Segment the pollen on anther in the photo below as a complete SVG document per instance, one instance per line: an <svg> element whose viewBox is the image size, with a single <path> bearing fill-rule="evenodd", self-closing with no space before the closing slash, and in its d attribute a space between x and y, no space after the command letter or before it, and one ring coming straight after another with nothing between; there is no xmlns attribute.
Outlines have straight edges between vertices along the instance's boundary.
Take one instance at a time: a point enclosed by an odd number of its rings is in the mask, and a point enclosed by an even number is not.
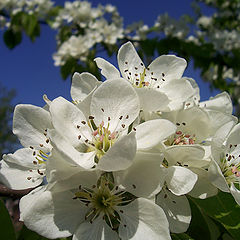
<svg viewBox="0 0 240 240"><path fill-rule="evenodd" d="M120 125L124 128L125 128L125 124Z"/></svg>
<svg viewBox="0 0 240 240"><path fill-rule="evenodd" d="M50 140L48 139L46 139L46 143L49 143Z"/></svg>
<svg viewBox="0 0 240 240"><path fill-rule="evenodd" d="M85 121L81 121L81 123L85 125L87 123Z"/></svg>
<svg viewBox="0 0 240 240"><path fill-rule="evenodd" d="M129 117L129 115L127 115L126 118L127 120Z"/></svg>
<svg viewBox="0 0 240 240"><path fill-rule="evenodd" d="M119 119L122 120L123 116L120 116Z"/></svg>
<svg viewBox="0 0 240 240"><path fill-rule="evenodd" d="M110 119L112 118L108 117L108 121L112 120Z"/></svg>
<svg viewBox="0 0 240 240"><path fill-rule="evenodd" d="M42 146L43 148L43 144L39 144L41 148Z"/></svg>
<svg viewBox="0 0 240 240"><path fill-rule="evenodd" d="M92 120L94 119L94 116L89 116L89 119Z"/></svg>
<svg viewBox="0 0 240 240"><path fill-rule="evenodd" d="M80 127L78 124L77 126L78 130Z"/></svg>
<svg viewBox="0 0 240 240"><path fill-rule="evenodd" d="M79 141L81 139L81 135L79 135L78 137Z"/></svg>

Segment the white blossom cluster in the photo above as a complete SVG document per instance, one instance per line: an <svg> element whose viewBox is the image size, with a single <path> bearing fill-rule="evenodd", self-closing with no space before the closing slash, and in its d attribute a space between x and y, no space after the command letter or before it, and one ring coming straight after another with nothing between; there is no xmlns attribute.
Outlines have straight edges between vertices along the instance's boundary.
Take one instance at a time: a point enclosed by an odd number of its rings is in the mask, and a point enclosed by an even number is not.
<svg viewBox="0 0 240 240"><path fill-rule="evenodd" d="M84 61L89 53L90 49L98 43L109 44L114 44L120 39L124 38L123 31L123 22L116 8L110 4L105 6L99 5L96 8L92 7L90 3L86 1L76 1L72 2L65 2L64 8L60 10L58 15L51 27L58 29L60 33L63 27L69 26L72 30L72 35L66 40L64 42L58 41L58 50L53 56L56 66L63 65L65 64L67 60L71 57Z"/></svg>
<svg viewBox="0 0 240 240"><path fill-rule="evenodd" d="M9 27L9 24L10 16L15 15L20 12L25 12L29 14L36 14L39 18L40 19L44 19L49 11L53 6L54 2L50 0L1 0L0 3L0 11L4 11L2 12L7 16L0 16L0 26L1 28L5 27Z"/></svg>
<svg viewBox="0 0 240 240"><path fill-rule="evenodd" d="M193 79L182 76L187 65L185 59L172 55L162 55L155 59L149 66L145 66L131 42L126 42L118 51L118 68L101 58L96 58L95 61L106 81L100 82L91 74L86 72L73 74L71 90L72 103L61 96L51 101L44 95L46 104L43 108L28 104L21 104L16 106L13 119L13 132L19 139L23 147L12 154L3 155L0 169L0 181L12 189L36 188L20 200L20 218L28 228L48 238L54 239L73 235L73 240L98 239L146 240L171 239L170 233L181 233L187 230L191 220L191 209L186 196L203 199L216 195L219 190L231 193L236 202L240 205L240 125L237 118L232 115L232 104L229 95L224 92L206 101L200 101L199 88Z"/></svg>

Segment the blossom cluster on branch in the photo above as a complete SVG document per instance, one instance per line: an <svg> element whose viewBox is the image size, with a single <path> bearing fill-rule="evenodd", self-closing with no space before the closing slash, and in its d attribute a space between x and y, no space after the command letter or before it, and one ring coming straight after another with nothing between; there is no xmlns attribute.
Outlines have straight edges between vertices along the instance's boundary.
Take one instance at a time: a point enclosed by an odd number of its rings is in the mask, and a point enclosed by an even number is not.
<svg viewBox="0 0 240 240"><path fill-rule="evenodd" d="M72 236L74 240L95 239L171 239L170 233L182 233L187 230L191 221L191 210L187 196L202 199L214 196L220 191L231 193L237 204L240 205L240 146L239 142L240 126L236 117L232 115L232 103L228 94L224 92L206 101L200 101L199 89L194 79L182 76L187 65L185 59L172 55L161 55L148 66L143 63L131 42L126 42L118 51L118 69L103 58L96 58L95 62L106 80L100 83L94 75L87 72L73 74L71 92L72 102L60 97L50 101L44 94L46 104L43 108L28 104L21 104L16 106L13 119L13 132L19 139L23 147L12 154L3 155L0 169L0 180L8 187L14 189L36 188L20 199L20 218L28 228L50 239Z"/></svg>

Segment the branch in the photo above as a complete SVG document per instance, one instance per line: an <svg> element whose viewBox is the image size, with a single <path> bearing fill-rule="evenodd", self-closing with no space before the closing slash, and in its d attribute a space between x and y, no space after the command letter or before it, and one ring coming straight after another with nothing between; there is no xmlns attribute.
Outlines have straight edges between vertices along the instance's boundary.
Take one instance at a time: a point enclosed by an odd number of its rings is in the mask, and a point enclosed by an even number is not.
<svg viewBox="0 0 240 240"><path fill-rule="evenodd" d="M0 197L9 197L14 199L18 199L29 193L34 188L30 188L21 190L15 190L8 188L5 186L1 184L0 185Z"/></svg>

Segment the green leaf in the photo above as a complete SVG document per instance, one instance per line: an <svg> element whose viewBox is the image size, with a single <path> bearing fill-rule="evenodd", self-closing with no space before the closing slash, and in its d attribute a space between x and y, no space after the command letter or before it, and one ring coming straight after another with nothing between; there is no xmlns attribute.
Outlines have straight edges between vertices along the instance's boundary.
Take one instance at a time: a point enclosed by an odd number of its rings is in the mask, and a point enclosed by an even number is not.
<svg viewBox="0 0 240 240"><path fill-rule="evenodd" d="M16 240L15 232L14 229L11 218L10 217L8 211L5 206L2 200L0 200L0 223L1 229L0 234L0 238L4 240Z"/></svg>
<svg viewBox="0 0 240 240"><path fill-rule="evenodd" d="M194 239L190 237L190 236L185 233L181 233L179 234L171 234L171 236L172 240L194 240Z"/></svg>
<svg viewBox="0 0 240 240"><path fill-rule="evenodd" d="M24 225L21 231L17 240L48 240L48 239L39 235L35 232L32 231L28 229L27 229Z"/></svg>
<svg viewBox="0 0 240 240"><path fill-rule="evenodd" d="M191 207L192 219L189 227L187 233L192 237L197 240L208 239L210 240L211 238L211 234L207 223L201 211L194 203L190 198L189 201Z"/></svg>
<svg viewBox="0 0 240 240"><path fill-rule="evenodd" d="M22 40L22 33L19 31L14 31L14 30L10 28L4 32L4 37L3 35L4 41L6 45L9 49L13 49L16 45L20 44Z"/></svg>
<svg viewBox="0 0 240 240"><path fill-rule="evenodd" d="M197 206L203 210L205 214L211 217L222 224L232 236L235 239L239 239L240 233L240 206L237 205L231 194L227 193L220 192L217 196L202 200L196 199L191 198Z"/></svg>

